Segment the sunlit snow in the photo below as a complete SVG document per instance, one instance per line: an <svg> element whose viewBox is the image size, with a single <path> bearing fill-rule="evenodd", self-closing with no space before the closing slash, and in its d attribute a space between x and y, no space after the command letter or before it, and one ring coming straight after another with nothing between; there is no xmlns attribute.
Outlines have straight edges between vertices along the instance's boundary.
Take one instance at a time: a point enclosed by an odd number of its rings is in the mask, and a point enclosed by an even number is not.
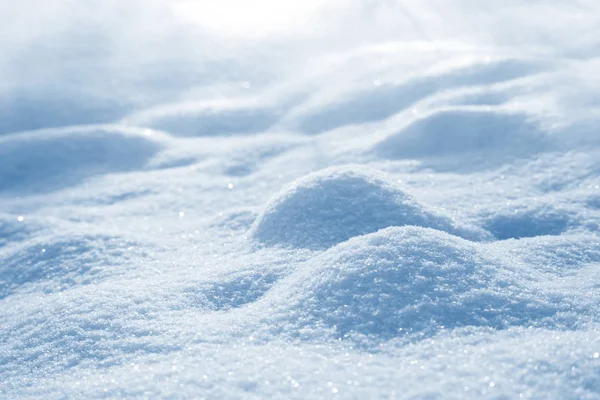
<svg viewBox="0 0 600 400"><path fill-rule="evenodd" d="M211 399L483 399L600 399L600 136L600 3L595 1L483 2L464 0L250 1L158 0L22 0L0 2L0 399L128 398Z"/></svg>

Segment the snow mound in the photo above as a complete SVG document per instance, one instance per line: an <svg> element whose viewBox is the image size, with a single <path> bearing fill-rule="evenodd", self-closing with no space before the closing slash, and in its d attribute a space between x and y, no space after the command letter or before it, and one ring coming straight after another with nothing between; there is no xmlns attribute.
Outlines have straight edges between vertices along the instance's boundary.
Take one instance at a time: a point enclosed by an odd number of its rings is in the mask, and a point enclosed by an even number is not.
<svg viewBox="0 0 600 400"><path fill-rule="evenodd" d="M66 187L80 182L89 177L108 173L134 170L143 167L149 159L163 147L165 139L157 133L143 132L132 130L104 127L84 127L78 128L61 129L8 135L0 137L0 191L29 192L43 192Z"/></svg>
<svg viewBox="0 0 600 400"><path fill-rule="evenodd" d="M15 292L35 292L46 293L59 292L75 286L96 283L105 278L128 269L125 265L133 257L143 256L143 252L131 243L120 238L103 235L75 235L58 238L39 239L34 243L10 249L0 254L0 300Z"/></svg>
<svg viewBox="0 0 600 400"><path fill-rule="evenodd" d="M495 60L452 64L443 67L439 65L434 73L430 71L409 77L399 82L378 81L376 85L370 85L357 91L349 88L346 92L340 93L323 104L314 104L298 116L296 123L302 132L309 134L316 134L342 126L377 121L391 117L421 100L441 92L459 88L474 87L484 84L488 85L524 77L541 68L540 63L533 60L522 60L511 58L499 58ZM472 96L471 104L488 104L493 97L489 92L486 96L480 95L477 100ZM503 96L496 94L496 98Z"/></svg>
<svg viewBox="0 0 600 400"><path fill-rule="evenodd" d="M495 242L504 252L519 256L526 264L543 271L561 276L571 275L583 268L600 262L600 236L587 233L565 234L558 236L540 236L499 242ZM585 279L577 279L583 281Z"/></svg>
<svg viewBox="0 0 600 400"><path fill-rule="evenodd" d="M266 105L248 101L239 101L231 100L227 102L196 102L176 104L156 107L134 114L123 119L122 123L129 125L142 126L169 132L176 136L221 136L262 132L275 124L279 117L275 111Z"/></svg>
<svg viewBox="0 0 600 400"><path fill-rule="evenodd" d="M469 160L473 163L481 163L485 166L502 164L507 161L529 156L552 148L552 141L535 124L528 120L526 115L495 110L490 107L456 107L436 111L418 118L393 135L389 136L375 146L375 151L378 156L389 159L440 157L451 156L455 159L469 154L477 154L477 158ZM475 168L474 164L466 167ZM461 157L459 162L464 162Z"/></svg>
<svg viewBox="0 0 600 400"><path fill-rule="evenodd" d="M568 209L564 209L558 208L549 204L522 204L514 206L507 210L495 211L486 216L482 222L482 226L494 235L497 239L501 240L550 235L559 235L568 230L569 226L576 223L576 219Z"/></svg>
<svg viewBox="0 0 600 400"><path fill-rule="evenodd" d="M9 243L19 242L30 238L34 233L38 233L41 228L37 222L31 222L28 217L26 225L20 221L21 216L17 216L4 214L0 214L0 248L1 248Z"/></svg>
<svg viewBox="0 0 600 400"><path fill-rule="evenodd" d="M387 180L385 176L373 170L356 167L334 167L312 174L298 180L275 195L252 227L252 237L265 244L314 249L324 249L359 235L367 234L391 226L413 225L433 228L451 233L472 240L484 240L489 238L487 232L475 227L458 224L446 216L433 213L420 204L407 193Z"/></svg>
<svg viewBox="0 0 600 400"><path fill-rule="evenodd" d="M475 243L428 228L412 227L392 227L372 234L352 239L317 256L285 281L265 299L271 301L267 306L275 311L266 326L281 324L281 329L287 332L307 332L314 328L328 327L341 337L354 334L374 335L383 338L391 338L412 333L430 335L445 329L469 326L480 326L502 329L512 326L559 325L560 318L555 315L563 308L574 307L566 298L551 298L535 288L535 281L542 280L538 272L523 270L520 264L510 265Z"/></svg>

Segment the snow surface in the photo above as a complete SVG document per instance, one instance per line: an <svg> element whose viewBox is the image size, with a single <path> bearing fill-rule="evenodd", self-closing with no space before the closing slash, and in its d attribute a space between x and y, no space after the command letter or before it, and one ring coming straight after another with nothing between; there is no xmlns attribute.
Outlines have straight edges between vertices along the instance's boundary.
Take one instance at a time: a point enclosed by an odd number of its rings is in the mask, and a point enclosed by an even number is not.
<svg viewBox="0 0 600 400"><path fill-rule="evenodd" d="M596 1L506 2L491 4L468 1L254 1L195 2L188 0L70 1L24 0L0 3L0 291L0 399L125 398L179 398L592 399L600 398L600 83L600 6Z"/></svg>

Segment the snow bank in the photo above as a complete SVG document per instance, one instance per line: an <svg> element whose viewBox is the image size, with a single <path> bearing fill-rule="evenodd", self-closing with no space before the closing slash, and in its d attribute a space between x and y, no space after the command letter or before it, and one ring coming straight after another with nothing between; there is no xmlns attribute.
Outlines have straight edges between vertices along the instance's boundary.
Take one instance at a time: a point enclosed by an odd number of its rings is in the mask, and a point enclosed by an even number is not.
<svg viewBox="0 0 600 400"><path fill-rule="evenodd" d="M80 286L92 283L97 283L109 276L121 273L128 269L127 264L131 257L139 257L142 253L136 246L122 238L102 235L74 235L63 237L57 237L37 238L36 242L8 248L1 254L3 262L0 266L0 300L16 292L25 293L37 292L38 294L60 292L74 286Z"/></svg>
<svg viewBox="0 0 600 400"><path fill-rule="evenodd" d="M512 238L532 237L546 235L559 235L568 230L570 226L579 225L577 219L572 210L566 209L560 209L548 204L530 204L526 205L514 205L508 210L504 210L495 212L491 215L484 218L481 224L498 239L502 240Z"/></svg>
<svg viewBox="0 0 600 400"><path fill-rule="evenodd" d="M407 77L399 77L386 71L381 73L383 77L375 79L371 82L362 82L368 79L364 76L353 76L340 83L341 88L325 88L336 92L323 94L318 92L305 104L300 106L300 110L293 120L302 133L314 134L349 125L355 125L383 120L403 111L426 99L434 97L440 93L476 88L490 87L501 82L519 79L544 69L543 65L540 61L513 58L485 57L473 60L466 60L459 57L423 70L419 70ZM427 50L410 48L402 50L415 57L427 57ZM486 96L479 92L479 102L471 98L470 104L487 104L493 96L488 92ZM373 51L359 57L358 62L370 63L369 58L378 55ZM351 70L351 63L357 63L357 59L350 59L342 66ZM370 72L369 76L378 76L377 72ZM357 85L355 80L364 84ZM400 59L399 64L407 60Z"/></svg>
<svg viewBox="0 0 600 400"><path fill-rule="evenodd" d="M22 241L30 238L35 234L39 234L42 228L37 221L31 221L27 217L27 223L23 223L24 217L20 215L14 215L0 214L0 248L9 243Z"/></svg>
<svg viewBox="0 0 600 400"><path fill-rule="evenodd" d="M125 117L122 121L124 125L141 126L166 131L176 136L220 136L238 134L245 134L261 132L275 124L279 116L277 110L273 107L258 101L243 99L238 101L230 99L226 102L222 101L208 102L188 102L158 106L148 110Z"/></svg>
<svg viewBox="0 0 600 400"><path fill-rule="evenodd" d="M561 276L569 276L584 268L595 269L595 264L600 263L600 235L587 233L577 233L575 234L563 234L559 236L541 236L498 242L494 245L502 252L517 256L532 268ZM579 279L583 284L584 279ZM581 294L585 296L586 291Z"/></svg>
<svg viewBox="0 0 600 400"><path fill-rule="evenodd" d="M411 197L408 193L390 182L388 177L373 170L357 167L336 167L311 174L298 180L275 195L252 227L252 237L264 244L315 249L323 249L344 241L355 236L366 234L391 226L413 225L433 228L474 240L485 240L490 236L484 231L475 227L457 223L448 217L428 210Z"/></svg>
<svg viewBox="0 0 600 400"><path fill-rule="evenodd" d="M354 238L329 250L309 261L268 296L268 307L274 315L268 324L280 325L285 333L302 336L303 330L320 332L318 327L325 326L341 337L357 334L372 335L388 339L415 333L429 336L442 330L468 326L482 326L498 329L505 329L511 326L564 326L565 322L555 316L558 312L567 310L574 305L566 299L554 299L540 291L532 282L544 279L534 271L523 269L519 261L500 258L480 245L432 229L416 227L392 227L365 236Z"/></svg>
<svg viewBox="0 0 600 400"><path fill-rule="evenodd" d="M453 107L431 112L417 118L401 130L387 137L374 147L377 156L389 159L414 158L412 159L451 156L469 157L462 160L463 166L452 165L455 169L468 171L498 165L521 158L531 158L534 154L554 148L551 139L523 114L505 112L489 107Z"/></svg>
<svg viewBox="0 0 600 400"><path fill-rule="evenodd" d="M166 138L159 134L148 131L100 127L82 127L78 128L60 129L0 136L0 192L7 191L20 193L49 191L78 183L91 176L115 172L120 172L141 169L154 154L164 147Z"/></svg>

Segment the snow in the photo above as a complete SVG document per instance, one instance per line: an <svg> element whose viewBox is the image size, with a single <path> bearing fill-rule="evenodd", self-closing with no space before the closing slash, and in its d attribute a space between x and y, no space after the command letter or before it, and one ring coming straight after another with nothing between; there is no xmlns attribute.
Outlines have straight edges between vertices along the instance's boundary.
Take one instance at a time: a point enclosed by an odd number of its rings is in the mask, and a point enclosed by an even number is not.
<svg viewBox="0 0 600 400"><path fill-rule="evenodd" d="M279 312L288 324L312 327L324 325L335 330L334 335L342 337L360 334L390 339L419 332L419 337L432 335L441 330L467 326L483 326L503 329L513 325L536 325L536 320L543 320L556 315L563 306L566 312L572 307L565 299L548 299L539 288L532 293L531 282L543 282L545 278L521 266L517 259L507 266L487 249L436 230L412 227L400 228L394 227L352 239L314 258L265 297L265 301L282 302L284 310ZM282 306L270 305L271 314L276 314ZM298 298L286 299L286 293L298 292ZM551 319L544 326L556 323L556 319ZM269 328L277 325L269 322ZM284 331L296 331L287 327Z"/></svg>
<svg viewBox="0 0 600 400"><path fill-rule="evenodd" d="M28 0L0 4L0 219L0 399L113 398L401 398L416 399L457 398L594 399L600 397L600 149L598 88L600 7L593 1L538 3L509 2L482 5L466 0L447 1L257 2L230 0L213 5L175 0L85 2Z"/></svg>
<svg viewBox="0 0 600 400"><path fill-rule="evenodd" d="M27 192L49 190L54 190L65 185L71 185L90 176L109 173L143 168L147 161L164 146L155 134L152 138L145 132L125 130L121 128L83 127L64 130L58 129L42 132L27 132L0 136L0 182L2 191ZM35 163L29 162L35 159Z"/></svg>
<svg viewBox="0 0 600 400"><path fill-rule="evenodd" d="M265 210L257 219L251 231L251 236L266 244L321 249L343 242L353 237L371 233L390 226L401 226L408 225L430 227L474 240L483 240L492 237L486 232L477 228L454 223L449 217L428 211L400 188L394 187L390 178L377 176L377 172L362 168L345 166L326 169L302 178L281 191L267 205Z"/></svg>

